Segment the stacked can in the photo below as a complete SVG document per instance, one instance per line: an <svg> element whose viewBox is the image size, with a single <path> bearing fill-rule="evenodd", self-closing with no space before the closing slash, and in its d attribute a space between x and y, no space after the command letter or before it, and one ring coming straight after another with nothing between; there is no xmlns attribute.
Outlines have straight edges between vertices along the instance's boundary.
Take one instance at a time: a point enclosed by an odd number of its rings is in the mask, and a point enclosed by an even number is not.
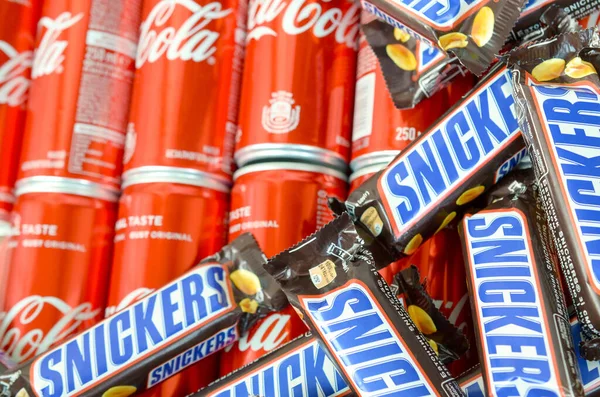
<svg viewBox="0 0 600 397"><path fill-rule="evenodd" d="M188 270L201 259L218 251L226 241L226 221L233 168L233 153L244 51L246 0L188 0L184 1L148 0L143 3L139 43L135 66L135 78L124 155L123 190L118 209L112 270L106 316L124 308ZM213 381L218 375L218 357L213 354L145 392L143 396L176 396L189 394Z"/></svg>
<svg viewBox="0 0 600 397"><path fill-rule="evenodd" d="M252 232L268 257L273 256L314 232L334 218L327 205L327 196L345 199L347 191L346 171L349 159L357 43L359 25L360 5L349 0L317 0L281 2L277 1L251 0L249 4L247 46L235 157L239 169L235 172L231 201L229 242L244 232ZM289 307L281 312L270 314L221 355L220 374L224 375L245 365L305 332L306 328L293 309Z"/></svg>
<svg viewBox="0 0 600 397"><path fill-rule="evenodd" d="M41 9L41 0L25 2L0 1L0 18L3 22L0 28L0 152L4 155L0 156L0 236L6 236L10 230L9 217L15 199L13 190L16 179L23 132L25 122L26 104L28 97L37 23Z"/></svg>
<svg viewBox="0 0 600 397"><path fill-rule="evenodd" d="M140 13L140 0L126 0L115 4L100 0L77 1L57 0L43 2L35 43L34 58L24 55L24 65L31 65L31 81L20 162L15 190L16 200L12 214L12 230L8 245L8 258L0 291L0 346L15 362L22 362L102 319L106 298L123 149L131 89ZM16 126L21 117L13 115L7 119ZM18 16L3 16L3 21L19 21ZM14 81L11 95L19 93L19 87ZM35 4L40 2L7 2L18 4ZM19 68L15 66L13 77L18 78Z"/></svg>

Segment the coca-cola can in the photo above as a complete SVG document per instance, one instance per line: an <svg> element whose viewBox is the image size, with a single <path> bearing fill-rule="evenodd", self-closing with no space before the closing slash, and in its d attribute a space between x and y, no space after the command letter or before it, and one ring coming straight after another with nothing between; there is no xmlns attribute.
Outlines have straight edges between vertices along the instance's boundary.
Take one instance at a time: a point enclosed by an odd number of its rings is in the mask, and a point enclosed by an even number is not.
<svg viewBox="0 0 600 397"><path fill-rule="evenodd" d="M27 116L18 178L22 179L37 176L52 176L76 178L119 188L134 68L141 8L141 0L125 0L114 2L103 0L54 0L44 2L38 30L32 73L32 84L27 109Z"/></svg>
<svg viewBox="0 0 600 397"><path fill-rule="evenodd" d="M230 181L233 168L233 154L244 52L247 0L193 0L183 1L161 0L148 0L143 3L141 31L135 64L136 68L130 119L127 134L124 160L125 168L124 179L133 171L140 168L157 166L192 169L211 173Z"/></svg>
<svg viewBox="0 0 600 397"><path fill-rule="evenodd" d="M28 97L36 29L41 9L41 0L18 2L4 0L0 2L0 69L0 222L6 225L9 220L9 215L15 200L13 191L17 175L23 132L25 124L26 104Z"/></svg>
<svg viewBox="0 0 600 397"><path fill-rule="evenodd" d="M373 175L377 172L385 168L394 158L394 156L385 156L383 155L379 158L381 162L373 164L368 165L352 173L349 178L349 194L351 193Z"/></svg>
<svg viewBox="0 0 600 397"><path fill-rule="evenodd" d="M233 240L243 233L251 231L265 254L269 257L276 255L314 232L321 227L333 220L333 214L327 206L327 197L334 197L344 201L347 193L347 179L346 175L330 167L313 164L293 162L272 162L249 165L234 172L234 184L231 193L231 210L229 216L229 241Z"/></svg>
<svg viewBox="0 0 600 397"><path fill-rule="evenodd" d="M57 343L87 328L102 319L105 306L113 239L117 197L113 192L93 183L84 181L57 177L34 177L26 181L17 182L16 191L17 198L12 216L12 234L8 242L8 262L6 279L0 290L0 348L19 364L47 350Z"/></svg>
<svg viewBox="0 0 600 397"><path fill-rule="evenodd" d="M356 78L356 88L352 137L352 154L350 166L354 172L370 165L381 163L381 156L395 156L431 126L444 112L447 108L447 95L445 91L441 90L429 98L423 100L413 109L397 110L387 89L383 74L376 56L364 36L361 33Z"/></svg>
<svg viewBox="0 0 600 397"><path fill-rule="evenodd" d="M235 172L231 200L229 239L231 241L244 232L252 232L267 257L272 257L306 237L333 219L333 215L327 205L327 197L331 196L342 200L346 198L347 188L347 179L344 174L330 167L312 164L291 162L273 162L248 165ZM243 366L305 332L306 327L292 308L288 306L286 310L270 315L257 324L221 355L220 374L223 375Z"/></svg>
<svg viewBox="0 0 600 397"><path fill-rule="evenodd" d="M200 179L197 171L181 169L176 172L148 172L138 169L123 180L123 192L119 201L118 216L115 231L113 263L106 316L124 308L183 273L204 258L218 251L226 243L226 217L229 206L229 185L207 173ZM155 387L144 392L143 396L181 396L194 392L216 379L218 367L215 355L203 359L197 366L192 366Z"/></svg>
<svg viewBox="0 0 600 397"><path fill-rule="evenodd" d="M292 0L283 2L279 0L250 0L249 7L246 55L235 157L238 166L266 160L293 160L321 162L345 171L349 159L357 45L360 9L359 3L351 0Z"/></svg>

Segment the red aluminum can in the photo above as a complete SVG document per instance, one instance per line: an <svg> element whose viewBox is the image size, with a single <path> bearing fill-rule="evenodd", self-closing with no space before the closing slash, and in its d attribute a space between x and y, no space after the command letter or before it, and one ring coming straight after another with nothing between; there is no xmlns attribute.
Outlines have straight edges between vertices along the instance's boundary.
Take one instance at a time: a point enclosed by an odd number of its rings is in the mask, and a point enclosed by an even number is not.
<svg viewBox="0 0 600 397"><path fill-rule="evenodd" d="M32 69L32 82L18 179L39 176L54 176L84 179L116 188L119 187L133 76L141 7L141 0L108 1L104 0L53 0L44 2L38 30L35 57Z"/></svg>
<svg viewBox="0 0 600 397"><path fill-rule="evenodd" d="M107 316L127 306L185 272L200 260L216 252L226 243L226 216L229 205L229 186L207 173L201 179L195 170L182 170L178 172L146 172L139 170L130 174L123 184L123 193L119 201L118 218L116 224L112 274L110 282ZM218 366L215 356L204 358L200 363L169 379L157 386L144 392L143 396L178 396L192 393L216 379Z"/></svg>
<svg viewBox="0 0 600 397"><path fill-rule="evenodd" d="M342 173L329 167L313 164L290 162L272 162L249 165L238 170L234 175L234 184L231 194L231 210L229 216L229 241L232 241L244 232L252 232L267 257L273 256L292 246L332 220L333 216L327 205L327 197L335 197L344 201L347 193L347 177Z"/></svg>
<svg viewBox="0 0 600 397"><path fill-rule="evenodd" d="M472 90L476 83L476 80L474 75L468 72L464 75L459 75L453 78L448 84L443 91L445 91L447 99L447 105L445 111L447 110L461 100L468 92Z"/></svg>
<svg viewBox="0 0 600 397"><path fill-rule="evenodd" d="M9 240L8 267L6 281L0 288L0 349L5 351L15 362L23 362L47 350L57 343L87 328L102 319L105 307L116 212L116 195L98 185L84 181L55 177L36 177L26 181L17 182L16 189L17 200L12 216L13 234Z"/></svg>
<svg viewBox="0 0 600 397"><path fill-rule="evenodd" d="M0 221L6 222L14 201L14 185L16 180L23 132L25 123L26 105L29 91L31 70L37 23L41 9L41 0L24 2L0 1L0 57L0 154L0 217Z"/></svg>
<svg viewBox="0 0 600 397"><path fill-rule="evenodd" d="M346 169L350 151L350 138L354 97L356 54L359 26L360 4L351 0L250 0L249 7L247 42L235 159L239 166L261 161L278 159L308 161L324 163L342 170Z"/></svg>
<svg viewBox="0 0 600 397"><path fill-rule="evenodd" d="M246 365L306 332L307 328L295 311L289 304L286 309L276 313L272 313L262 319L249 331L245 334L241 336L237 342L226 347L221 353L220 368L220 372L219 376L224 376Z"/></svg>
<svg viewBox="0 0 600 397"><path fill-rule="evenodd" d="M424 132L444 113L448 106L446 92L441 90L430 98L423 100L413 109L397 110L387 89L383 75L376 56L365 38L361 33L356 78L356 88L352 137L352 155L350 165L353 171L358 170L373 164L381 163L381 156L392 157L396 155Z"/></svg>
<svg viewBox="0 0 600 397"><path fill-rule="evenodd" d="M394 156L387 157L383 156L381 157L385 160L383 162L369 165L358 170L352 173L349 178L349 194L353 192L357 188L361 185L374 174L379 171L386 167L394 158Z"/></svg>
<svg viewBox="0 0 600 397"><path fill-rule="evenodd" d="M229 242L245 232L252 232L265 254L269 257L276 255L309 235L333 219L333 215L327 205L327 197L332 196L342 200L346 199L347 187L346 176L333 168L312 164L288 162L274 162L248 165L238 170L234 175L234 185L232 190L229 235ZM220 374L224 375L253 361L265 354L305 332L307 328L291 307L278 313L274 313L262 320L237 342L221 354Z"/></svg>
<svg viewBox="0 0 600 397"><path fill-rule="evenodd" d="M125 170L123 177L127 178L130 170L154 166L188 168L218 175L230 181L233 168L233 149L236 130L244 48L247 0L191 0L183 1L161 0L146 0L143 6L141 31L136 62L136 72L124 160Z"/></svg>

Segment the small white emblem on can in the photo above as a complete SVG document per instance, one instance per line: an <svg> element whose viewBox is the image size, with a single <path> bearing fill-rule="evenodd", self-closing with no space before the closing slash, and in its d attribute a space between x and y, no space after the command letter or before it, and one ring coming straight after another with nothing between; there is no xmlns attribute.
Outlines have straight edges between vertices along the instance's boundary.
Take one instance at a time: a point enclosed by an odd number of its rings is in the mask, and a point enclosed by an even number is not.
<svg viewBox="0 0 600 397"><path fill-rule="evenodd" d="M278 91L271 94L273 96L269 101L269 105L264 106L262 116L262 124L266 131L276 134L281 134L290 132L298 127L301 107L298 105L294 106L293 94L285 91Z"/></svg>

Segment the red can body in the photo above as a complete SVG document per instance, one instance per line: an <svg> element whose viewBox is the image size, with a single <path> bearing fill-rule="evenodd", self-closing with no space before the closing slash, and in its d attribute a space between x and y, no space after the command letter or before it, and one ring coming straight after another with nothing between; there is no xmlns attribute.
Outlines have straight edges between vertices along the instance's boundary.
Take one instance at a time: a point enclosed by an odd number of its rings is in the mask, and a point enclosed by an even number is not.
<svg viewBox="0 0 600 397"><path fill-rule="evenodd" d="M179 174L160 175L150 173L138 175L124 182L124 190L119 202L118 219L116 225L112 273L110 283L107 316L127 306L185 272L204 258L216 252L224 245L226 238L226 214L229 207L228 187L209 178L196 181L196 185L185 184L186 177ZM186 395L195 391L216 379L218 366L216 356L212 355L159 385L144 392L143 396L175 396Z"/></svg>
<svg viewBox="0 0 600 397"><path fill-rule="evenodd" d="M15 362L23 362L48 349L58 342L87 328L102 319L105 306L116 211L116 197L101 189L63 178L41 178L34 183L18 184L16 191L18 196L13 213L13 235L9 239L9 250L6 280L0 289L0 349L6 351Z"/></svg>
<svg viewBox="0 0 600 397"><path fill-rule="evenodd" d="M13 190L17 175L22 140L25 123L26 105L29 93L31 68L33 60L33 53L37 23L41 9L41 0L37 0L24 3L8 1L0 1L0 19L2 23L0 27L0 154L0 213L0 220L6 221L14 203L14 197Z"/></svg>
<svg viewBox="0 0 600 397"><path fill-rule="evenodd" d="M346 169L350 151L350 138L354 97L356 51L359 28L360 4L349 0L250 0L249 5L248 28L246 55L235 158L239 166L266 159L299 159L325 162L340 169Z"/></svg>
<svg viewBox="0 0 600 397"><path fill-rule="evenodd" d="M139 46L136 62L136 73L124 161L126 179L128 170L153 166L188 168L215 174L230 180L233 169L233 155L243 60L247 0L224 0L220 1L196 0L175 2L168 0L150 0L144 2Z"/></svg>
<svg viewBox="0 0 600 397"><path fill-rule="evenodd" d="M444 112L457 103L475 86L476 82L475 76L468 72L464 75L459 75L452 79L444 89L447 99L447 105L445 110L444 108Z"/></svg>
<svg viewBox="0 0 600 397"><path fill-rule="evenodd" d="M395 156L415 139L428 129L447 109L447 93L443 90L422 101L413 109L397 110L387 89L383 75L376 56L365 38L361 33L356 78L356 89L352 138L352 154L350 166L355 171L373 164L381 163L381 156Z"/></svg>
<svg viewBox="0 0 600 397"><path fill-rule="evenodd" d="M327 197L332 196L344 201L347 193L346 175L327 167L303 163L281 162L248 165L234 173L234 184L231 194L231 208L229 222L229 242L233 240L243 233L251 231L267 257L273 256L295 244L332 220L333 216L327 205Z"/></svg>
<svg viewBox="0 0 600 397"><path fill-rule="evenodd" d="M327 197L332 196L342 200L346 199L347 187L345 174L327 167L301 163L276 162L245 166L234 173L234 185L232 190L229 235L229 242L245 232L252 232L267 257L276 255L309 235L333 219L333 215L327 206ZM253 361L270 351L306 332L307 328L290 306L285 310L268 316L257 324L246 335L221 354L220 374L224 375Z"/></svg>
<svg viewBox="0 0 600 397"><path fill-rule="evenodd" d="M109 2L102 0L55 0L44 2L38 30L32 74L32 82L18 179L36 176L52 176L78 178L119 188L123 152L133 78L141 5L141 0L125 0L117 2Z"/></svg>

